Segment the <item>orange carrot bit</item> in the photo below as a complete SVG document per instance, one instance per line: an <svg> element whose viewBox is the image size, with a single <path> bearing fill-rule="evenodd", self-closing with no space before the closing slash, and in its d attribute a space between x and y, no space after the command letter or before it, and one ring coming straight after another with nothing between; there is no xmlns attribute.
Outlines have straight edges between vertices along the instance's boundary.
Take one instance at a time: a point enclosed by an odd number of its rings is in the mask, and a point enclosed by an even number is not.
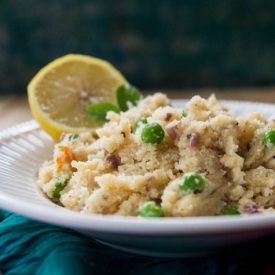
<svg viewBox="0 0 275 275"><path fill-rule="evenodd" d="M56 157L57 171L60 171L63 163L69 163L73 160L75 160L75 156L72 150L66 146L64 146L60 149L61 155L60 153L58 157Z"/></svg>

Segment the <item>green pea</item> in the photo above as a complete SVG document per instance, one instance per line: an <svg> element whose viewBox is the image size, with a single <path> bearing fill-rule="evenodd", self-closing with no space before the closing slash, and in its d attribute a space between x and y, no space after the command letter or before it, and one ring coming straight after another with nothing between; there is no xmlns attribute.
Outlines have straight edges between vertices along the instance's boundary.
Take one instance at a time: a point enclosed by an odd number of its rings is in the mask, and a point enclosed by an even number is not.
<svg viewBox="0 0 275 275"><path fill-rule="evenodd" d="M58 182L58 178L56 179L57 181L55 184L55 189L53 193L53 198L59 198L60 196L60 192L66 187L68 183L68 179L67 179L64 181L63 182L59 181Z"/></svg>
<svg viewBox="0 0 275 275"><path fill-rule="evenodd" d="M137 214L138 212L138 216L145 217L164 217L164 213L163 209L154 202L152 201L150 201L145 203L138 209Z"/></svg>
<svg viewBox="0 0 275 275"><path fill-rule="evenodd" d="M140 117L134 124L132 128L132 132L135 133L140 124L147 124L147 118L145 117Z"/></svg>
<svg viewBox="0 0 275 275"><path fill-rule="evenodd" d="M180 189L184 191L188 191L201 192L204 190L205 186L205 182L201 175L195 172L191 172L184 174L184 175L180 184L179 185Z"/></svg>
<svg viewBox="0 0 275 275"><path fill-rule="evenodd" d="M145 143L155 144L159 144L163 141L165 133L161 125L155 122L151 122L153 123L149 123L142 129L141 136L141 140Z"/></svg>
<svg viewBox="0 0 275 275"><path fill-rule="evenodd" d="M272 130L266 131L263 136L263 142L266 146L269 142L270 143L274 145L275 145L275 131L274 129Z"/></svg>
<svg viewBox="0 0 275 275"><path fill-rule="evenodd" d="M239 215L240 213L237 208L236 206L227 206L224 210L224 214L227 215Z"/></svg>

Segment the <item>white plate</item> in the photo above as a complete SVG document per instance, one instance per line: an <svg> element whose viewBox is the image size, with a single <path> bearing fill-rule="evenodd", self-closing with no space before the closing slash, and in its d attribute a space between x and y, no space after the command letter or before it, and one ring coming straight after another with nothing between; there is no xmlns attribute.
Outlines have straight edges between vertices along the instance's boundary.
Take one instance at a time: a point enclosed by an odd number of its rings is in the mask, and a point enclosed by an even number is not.
<svg viewBox="0 0 275 275"><path fill-rule="evenodd" d="M196 257L220 251L229 247L259 238L275 232L275 214L257 214L246 216L195 217L191 218L148 218L88 215L73 212L56 205L46 199L36 187L35 178L37 170L44 160L52 157L53 147L53 142L50 137L41 130L35 120L14 126L0 133L0 207L33 219L55 225L70 228L94 238L104 244L125 251L142 255L162 257ZM235 101L222 101L226 106L230 107L235 114L243 114L258 110L262 112L269 119L273 119L275 114L275 104L271 104ZM175 100L174 106L184 106L185 100Z"/></svg>

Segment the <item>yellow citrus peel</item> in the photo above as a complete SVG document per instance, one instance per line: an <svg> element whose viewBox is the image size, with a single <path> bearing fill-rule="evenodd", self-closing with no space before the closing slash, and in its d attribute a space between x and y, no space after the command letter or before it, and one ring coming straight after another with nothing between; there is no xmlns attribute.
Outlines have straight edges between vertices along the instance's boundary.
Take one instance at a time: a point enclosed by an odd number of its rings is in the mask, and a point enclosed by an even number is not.
<svg viewBox="0 0 275 275"><path fill-rule="evenodd" d="M41 69L33 78L30 82L27 88L29 105L33 115L43 130L49 134L55 141L58 141L62 133L79 133L85 131L93 131L103 124L99 122L89 117L85 110L88 105L101 102L108 102L116 104L116 91L117 87L128 82L124 76L112 65L108 62L101 59L90 56L77 54L69 54L56 59Z"/></svg>

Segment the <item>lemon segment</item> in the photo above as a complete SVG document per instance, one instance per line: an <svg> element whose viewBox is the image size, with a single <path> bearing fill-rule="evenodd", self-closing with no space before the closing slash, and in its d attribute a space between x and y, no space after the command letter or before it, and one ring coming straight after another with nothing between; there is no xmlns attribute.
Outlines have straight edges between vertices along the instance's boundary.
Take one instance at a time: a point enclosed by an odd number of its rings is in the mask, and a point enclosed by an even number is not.
<svg viewBox="0 0 275 275"><path fill-rule="evenodd" d="M79 133L85 131L93 131L97 128L103 124L94 120L87 115L84 108L93 103L104 102L108 102L116 104L116 96L115 92L117 87L128 82L124 76L112 65L108 62L101 59L85 55L75 54L70 54L59 58L48 64L38 72L30 82L27 88L29 104L32 113L34 117L38 122L43 130L49 134L55 141L58 141L62 133Z"/></svg>

